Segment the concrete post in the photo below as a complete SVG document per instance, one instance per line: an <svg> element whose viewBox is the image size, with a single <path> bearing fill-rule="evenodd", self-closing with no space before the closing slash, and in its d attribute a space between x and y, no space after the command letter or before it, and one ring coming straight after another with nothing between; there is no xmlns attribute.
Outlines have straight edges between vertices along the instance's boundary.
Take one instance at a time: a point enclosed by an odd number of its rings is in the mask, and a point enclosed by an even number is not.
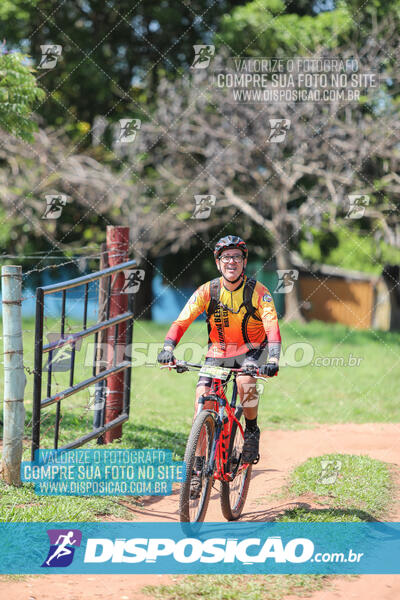
<svg viewBox="0 0 400 600"><path fill-rule="evenodd" d="M22 456L25 412L24 405L24 391L26 380L23 364L23 355L21 301L22 266L2 266L2 294L4 367L3 451L1 469L1 476L7 484L21 486L20 467Z"/></svg>

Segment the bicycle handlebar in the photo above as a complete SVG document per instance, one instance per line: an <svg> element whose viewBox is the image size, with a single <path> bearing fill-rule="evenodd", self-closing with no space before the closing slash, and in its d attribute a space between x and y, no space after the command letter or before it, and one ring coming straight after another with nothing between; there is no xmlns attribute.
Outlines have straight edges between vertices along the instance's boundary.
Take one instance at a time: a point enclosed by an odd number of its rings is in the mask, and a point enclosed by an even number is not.
<svg viewBox="0 0 400 600"><path fill-rule="evenodd" d="M160 368L176 368L177 373L181 373L186 372L190 370L198 370L202 369L204 365L182 361L177 360L175 363L171 363L160 365ZM264 379L269 377L263 375L259 375L259 369L252 369L248 367L246 369L240 368L235 368L221 367L231 372L235 372L238 374L248 375L252 376L256 378L260 378ZM209 366L214 366L213 364Z"/></svg>

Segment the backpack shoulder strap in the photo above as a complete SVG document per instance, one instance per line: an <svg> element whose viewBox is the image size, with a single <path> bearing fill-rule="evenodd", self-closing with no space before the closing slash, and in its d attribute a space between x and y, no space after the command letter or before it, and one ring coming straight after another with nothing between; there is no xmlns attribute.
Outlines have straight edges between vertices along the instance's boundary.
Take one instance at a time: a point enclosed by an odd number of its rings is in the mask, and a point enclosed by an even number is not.
<svg viewBox="0 0 400 600"><path fill-rule="evenodd" d="M248 313L253 317L257 309L253 306L252 302L252 298L256 283L256 280L253 278L247 278L244 286L243 295L243 303Z"/></svg>
<svg viewBox="0 0 400 600"><path fill-rule="evenodd" d="M210 281L210 302L207 311L207 316L209 317L214 314L215 310L216 310L220 295L220 278L216 278Z"/></svg>

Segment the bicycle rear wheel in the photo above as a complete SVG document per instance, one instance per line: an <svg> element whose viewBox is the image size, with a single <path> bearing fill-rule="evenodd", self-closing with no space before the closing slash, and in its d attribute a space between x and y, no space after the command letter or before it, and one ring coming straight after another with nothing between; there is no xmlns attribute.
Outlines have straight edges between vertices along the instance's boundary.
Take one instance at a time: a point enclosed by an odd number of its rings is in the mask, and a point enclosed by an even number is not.
<svg viewBox="0 0 400 600"><path fill-rule="evenodd" d="M221 481L220 498L222 513L227 520L235 520L239 518L243 510L249 487L253 465L249 465L247 468L239 472L231 482ZM240 461L244 439L236 422L233 422L228 454L227 471L230 472L236 468ZM235 415L244 427L244 418L241 406L236 411Z"/></svg>
<svg viewBox="0 0 400 600"><path fill-rule="evenodd" d="M213 414L207 410L202 410L196 418L193 424L188 440L185 453L184 460L186 464L186 478L181 487L179 510L181 522L203 522L208 505L213 481L212 474L207 476L206 471L210 458L211 449L213 441L215 428L215 422ZM192 479L195 474L194 469L196 457L204 457L202 461L203 465L200 472L201 486L199 496L194 498L191 492L191 485Z"/></svg>

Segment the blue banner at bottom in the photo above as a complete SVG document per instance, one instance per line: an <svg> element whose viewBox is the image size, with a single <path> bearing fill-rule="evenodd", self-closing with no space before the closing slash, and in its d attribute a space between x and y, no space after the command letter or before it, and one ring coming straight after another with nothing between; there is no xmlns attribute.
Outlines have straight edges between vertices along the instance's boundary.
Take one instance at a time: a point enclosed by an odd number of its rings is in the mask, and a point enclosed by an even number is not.
<svg viewBox="0 0 400 600"><path fill-rule="evenodd" d="M266 573L273 574L400 574L400 523L283 523L247 522L205 523L196 525L176 523L4 523L0 524L0 573L5 574L148 574Z"/></svg>

